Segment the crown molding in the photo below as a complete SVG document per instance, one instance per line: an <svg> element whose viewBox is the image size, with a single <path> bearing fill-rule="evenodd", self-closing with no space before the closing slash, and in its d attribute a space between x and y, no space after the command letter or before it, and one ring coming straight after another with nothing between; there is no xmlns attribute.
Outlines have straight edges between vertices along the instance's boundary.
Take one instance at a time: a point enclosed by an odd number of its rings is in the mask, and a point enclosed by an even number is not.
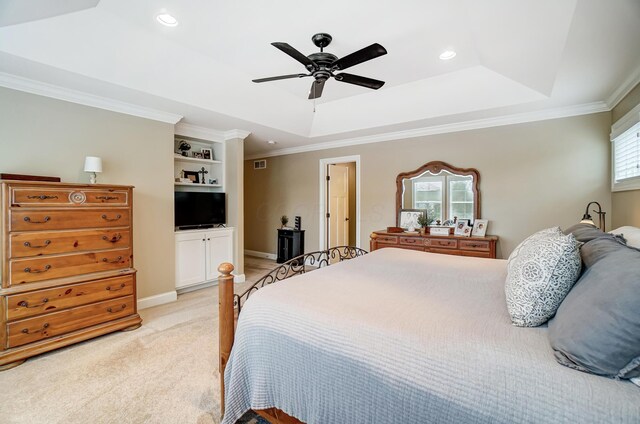
<svg viewBox="0 0 640 424"><path fill-rule="evenodd" d="M617 88L609 97L606 102L610 108L608 109L613 109L634 87L640 83L640 67L638 67L627 79L624 83Z"/></svg>
<svg viewBox="0 0 640 424"><path fill-rule="evenodd" d="M233 129L233 130L226 131L224 134L224 138L226 141L234 139L241 139L243 140L251 134L251 132L237 129Z"/></svg>
<svg viewBox="0 0 640 424"><path fill-rule="evenodd" d="M509 125L555 119L604 112L611 110L605 102L590 103L531 112L522 113L456 123L432 126L408 130L384 133L367 136L307 145L298 147L285 148L263 153L249 155L244 158L248 160L330 149L365 144L406 139L425 136Z"/></svg>
<svg viewBox="0 0 640 424"><path fill-rule="evenodd" d="M179 123L175 125L175 129L174 131L176 135L201 139L218 142L225 142L225 132L212 129L187 123Z"/></svg>
<svg viewBox="0 0 640 424"><path fill-rule="evenodd" d="M178 122L183 116L140 106L91 94L22 77L6 73L0 72L0 86L16 90L83 105L111 111L167 123L174 124Z"/></svg>
<svg viewBox="0 0 640 424"><path fill-rule="evenodd" d="M222 131L187 123L179 123L175 125L175 135L195 138L218 142L223 142L235 139L244 139L252 133L250 132L237 129Z"/></svg>

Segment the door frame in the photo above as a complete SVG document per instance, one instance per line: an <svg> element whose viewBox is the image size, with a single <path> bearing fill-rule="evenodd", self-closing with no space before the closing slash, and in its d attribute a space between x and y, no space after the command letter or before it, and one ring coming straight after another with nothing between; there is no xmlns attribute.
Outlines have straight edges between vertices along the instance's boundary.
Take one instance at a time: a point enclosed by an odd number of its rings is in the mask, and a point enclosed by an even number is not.
<svg viewBox="0 0 640 424"><path fill-rule="evenodd" d="M319 181L319 250L325 250L326 246L326 220L327 192L326 188L327 166L331 164L346 163L355 162L356 188L355 199L356 197L356 215L355 219L356 231L355 247L360 247L360 227L361 215L360 188L361 182L360 159L360 155L353 155L351 156L346 156L331 158L320 159L319 164L319 172L320 176ZM350 220L354 218L350 217Z"/></svg>

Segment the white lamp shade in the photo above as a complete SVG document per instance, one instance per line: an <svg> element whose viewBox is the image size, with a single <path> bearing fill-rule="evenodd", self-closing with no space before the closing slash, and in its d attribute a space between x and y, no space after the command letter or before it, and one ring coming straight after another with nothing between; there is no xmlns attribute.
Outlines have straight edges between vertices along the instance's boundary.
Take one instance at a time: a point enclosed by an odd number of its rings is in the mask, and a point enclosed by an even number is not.
<svg viewBox="0 0 640 424"><path fill-rule="evenodd" d="M89 156L85 158L84 171L87 172L94 172L98 173L102 172L102 161L100 157L93 157Z"/></svg>

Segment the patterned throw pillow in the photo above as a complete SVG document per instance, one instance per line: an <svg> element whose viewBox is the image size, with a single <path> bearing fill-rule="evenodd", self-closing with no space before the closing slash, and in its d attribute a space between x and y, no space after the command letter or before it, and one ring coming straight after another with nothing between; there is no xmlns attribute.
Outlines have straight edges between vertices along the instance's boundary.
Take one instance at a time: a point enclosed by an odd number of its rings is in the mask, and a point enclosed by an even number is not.
<svg viewBox="0 0 640 424"><path fill-rule="evenodd" d="M517 246L508 259L507 276L505 290L507 305L513 324L525 327L534 327L545 323L553 316L563 300L579 276L582 264L579 249L579 244L573 235L564 235L558 227L543 230L530 236Z"/></svg>

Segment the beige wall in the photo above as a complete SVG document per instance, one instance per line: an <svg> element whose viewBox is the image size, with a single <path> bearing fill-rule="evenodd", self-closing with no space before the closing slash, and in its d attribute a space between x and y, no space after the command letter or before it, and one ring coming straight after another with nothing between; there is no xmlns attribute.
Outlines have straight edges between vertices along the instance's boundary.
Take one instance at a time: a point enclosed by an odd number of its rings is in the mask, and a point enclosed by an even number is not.
<svg viewBox="0 0 640 424"><path fill-rule="evenodd" d="M134 185L134 263L138 271L138 294L140 298L175 290L174 276L173 191L173 125L38 96L8 89L0 88L0 172L58 176L65 182L88 183L88 175L83 172L84 157L88 155L98 156L103 159L104 172L98 176L98 181L104 183Z"/></svg>
<svg viewBox="0 0 640 424"><path fill-rule="evenodd" d="M631 225L640 227L640 190L629 190L631 191L617 192L612 193L612 201L613 205L612 216L612 228L615 228L626 225ZM616 122L637 105L640 104L640 84L638 84L630 93L613 108L612 113L612 121Z"/></svg>
<svg viewBox="0 0 640 424"><path fill-rule="evenodd" d="M598 200L606 211L611 211L609 148L610 112L590 115L424 137L406 140L376 143L268 158L266 170L254 170L251 162L245 165L245 249L272 253L276 251L276 230L281 215L301 215L306 233L306 252L319 249L319 159L352 155L361 155L361 247L368 249L370 232L395 224L395 178L398 173L412 170L429 161L440 160L456 166L477 168L481 174L482 217L490 220L489 233L501 236L498 253L505 258L522 239L537 230L556 225L567 227L580 220L587 202Z"/></svg>

